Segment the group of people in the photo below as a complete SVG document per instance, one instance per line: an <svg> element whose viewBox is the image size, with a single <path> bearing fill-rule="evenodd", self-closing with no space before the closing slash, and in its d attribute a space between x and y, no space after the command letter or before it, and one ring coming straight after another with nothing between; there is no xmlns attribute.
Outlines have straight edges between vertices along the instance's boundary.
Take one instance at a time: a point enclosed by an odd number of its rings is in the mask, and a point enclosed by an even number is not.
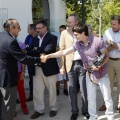
<svg viewBox="0 0 120 120"><path fill-rule="evenodd" d="M5 24L5 31L0 33L0 71L1 69L0 78L0 112L0 120L13 120L14 118L16 102L17 88L18 88L19 97L21 94L25 96L24 92L21 91L23 84L25 65L23 65L27 63L30 80L29 84L30 88L30 92L29 97L25 100L25 97L23 101L33 101L35 111L31 118L31 119L35 119L45 114L44 93L45 87L47 87L49 94L49 99L50 111L49 116L53 117L57 115L57 94L59 94L59 85L57 74L61 73L63 80L63 75L66 75L65 81L64 94L69 95L70 102L71 106L71 115L70 120L77 120L78 115L79 111L77 98L78 90L78 83L79 81L81 96L82 103L81 110L83 116L90 120L97 120L98 117L96 109L96 87L98 84L102 93L104 102L106 107L106 115L108 120L114 120L114 113L113 102L112 98L114 81L117 80L117 109L120 114L120 83L119 78L120 52L119 47L120 49L120 16L116 15L111 18L111 28L107 30L103 36L103 40L99 37L89 33L89 26L81 23L77 14L72 14L67 18L67 23L68 29L62 30L60 37L59 46L57 49L57 37L49 33L48 30L47 21L43 20L38 21L35 25L31 23L28 27L28 32L29 34L26 38L25 43L26 47L26 51L24 53L24 46L20 46L20 42L17 41L17 37L20 30L20 26L17 20L13 19L8 19ZM98 52L101 54L105 54L105 58L100 65L96 66L92 63L98 58ZM28 114L28 111L26 105L22 106L22 103L21 106L24 114ZM59 58L59 65L57 59L55 58ZM56 82L58 87L56 89ZM20 103L22 100L20 97Z"/></svg>

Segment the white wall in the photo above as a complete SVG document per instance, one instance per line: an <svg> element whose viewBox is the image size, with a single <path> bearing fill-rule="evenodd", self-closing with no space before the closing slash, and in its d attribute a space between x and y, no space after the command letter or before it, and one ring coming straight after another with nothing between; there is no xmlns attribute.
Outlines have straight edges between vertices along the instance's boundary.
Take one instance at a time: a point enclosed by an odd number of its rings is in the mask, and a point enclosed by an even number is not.
<svg viewBox="0 0 120 120"><path fill-rule="evenodd" d="M50 15L50 30L54 32L59 32L59 26L63 24L66 24L66 5L64 1L62 0L47 0L49 1Z"/></svg>
<svg viewBox="0 0 120 120"><path fill-rule="evenodd" d="M32 0L0 0L0 8L8 8L8 18L14 18L18 20L20 24L21 28L21 33L20 31L19 36L18 38L22 41L24 41L27 34L27 28L28 24L32 23ZM60 30L58 29L61 24L66 24L66 11L65 2L62 0L48 0L49 4L50 12L50 30L52 30L53 32L57 32Z"/></svg>
<svg viewBox="0 0 120 120"><path fill-rule="evenodd" d="M24 41L25 38L27 34L27 27L29 23L32 23L32 20L31 7L32 6L31 3L32 0L0 0L2 3L0 7L3 8L8 8L8 18L14 18L18 20L20 24L21 28L21 33L20 31L19 36L18 38L22 41Z"/></svg>

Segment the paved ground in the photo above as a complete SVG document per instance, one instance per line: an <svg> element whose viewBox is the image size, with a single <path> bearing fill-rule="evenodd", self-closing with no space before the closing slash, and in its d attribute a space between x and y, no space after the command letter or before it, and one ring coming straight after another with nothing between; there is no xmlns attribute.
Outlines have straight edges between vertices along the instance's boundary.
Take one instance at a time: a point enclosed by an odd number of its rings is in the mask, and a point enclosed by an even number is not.
<svg viewBox="0 0 120 120"><path fill-rule="evenodd" d="M60 94L58 97L58 114L54 117L53 118L49 117L49 97L48 92L49 91L45 90L45 115L40 117L34 120L70 120L71 113L71 109L69 101L69 97L64 95L63 93L63 89L61 87ZM15 117L15 120L31 120L30 116L31 118L31 116L34 112L33 102L28 102L27 104L29 111L29 115L24 115L22 112L19 104L17 104L17 117ZM99 89L98 87L97 94L97 109L99 117L99 119L97 120L107 120L105 114L105 112L102 112L98 111L99 107L101 106L103 102L100 90ZM116 109L115 111L115 120L120 120L120 113L117 113ZM81 103L80 92L78 95L78 100L79 110L81 107ZM81 110L80 110L78 119L76 120L84 120L84 118L81 114ZM115 102L116 100L116 91L114 91L114 97L113 95L114 103L114 109L116 106ZM29 90L26 89L26 97L28 97Z"/></svg>

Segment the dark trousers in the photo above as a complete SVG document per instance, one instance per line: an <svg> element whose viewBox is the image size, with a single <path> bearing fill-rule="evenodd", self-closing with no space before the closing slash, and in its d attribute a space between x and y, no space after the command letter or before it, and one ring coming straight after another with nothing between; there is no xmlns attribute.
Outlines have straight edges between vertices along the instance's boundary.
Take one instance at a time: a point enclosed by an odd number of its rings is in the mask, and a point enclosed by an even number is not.
<svg viewBox="0 0 120 120"><path fill-rule="evenodd" d="M82 113L87 113L88 111L88 105L87 96L86 81L86 73L83 67L83 64L81 60L76 60L78 61L73 61L73 63L70 71L67 73L68 81L69 94L71 103L72 111L71 109L72 113L78 113L79 111L77 103L77 79L78 79L80 86L81 95L82 99L82 109L81 107Z"/></svg>
<svg viewBox="0 0 120 120"><path fill-rule="evenodd" d="M26 100L24 88L24 80L20 80L20 78L21 72L18 72L18 83L17 88L20 100L22 110L23 109L27 107L26 104Z"/></svg>
<svg viewBox="0 0 120 120"><path fill-rule="evenodd" d="M0 87L1 93L3 94L0 94L0 120L13 120L14 118L15 111L16 105L16 101L17 91L17 87L15 86L16 87L4 88Z"/></svg>
<svg viewBox="0 0 120 120"><path fill-rule="evenodd" d="M33 96L33 66L28 66L28 70L29 78L29 83L30 95L28 96Z"/></svg>

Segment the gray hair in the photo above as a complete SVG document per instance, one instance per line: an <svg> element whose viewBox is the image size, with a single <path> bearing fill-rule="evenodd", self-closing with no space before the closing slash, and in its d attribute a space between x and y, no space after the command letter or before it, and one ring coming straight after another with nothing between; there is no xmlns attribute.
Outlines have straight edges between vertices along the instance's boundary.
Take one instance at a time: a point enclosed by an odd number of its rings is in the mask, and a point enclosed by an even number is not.
<svg viewBox="0 0 120 120"><path fill-rule="evenodd" d="M18 21L15 19L11 19L13 18L6 20L5 25L6 30L9 31L10 29L10 27L15 28L15 21Z"/></svg>
<svg viewBox="0 0 120 120"><path fill-rule="evenodd" d="M75 22L78 21L76 22L80 22L79 16L77 14L73 13L74 14L70 14L69 16L73 16L75 20Z"/></svg>

